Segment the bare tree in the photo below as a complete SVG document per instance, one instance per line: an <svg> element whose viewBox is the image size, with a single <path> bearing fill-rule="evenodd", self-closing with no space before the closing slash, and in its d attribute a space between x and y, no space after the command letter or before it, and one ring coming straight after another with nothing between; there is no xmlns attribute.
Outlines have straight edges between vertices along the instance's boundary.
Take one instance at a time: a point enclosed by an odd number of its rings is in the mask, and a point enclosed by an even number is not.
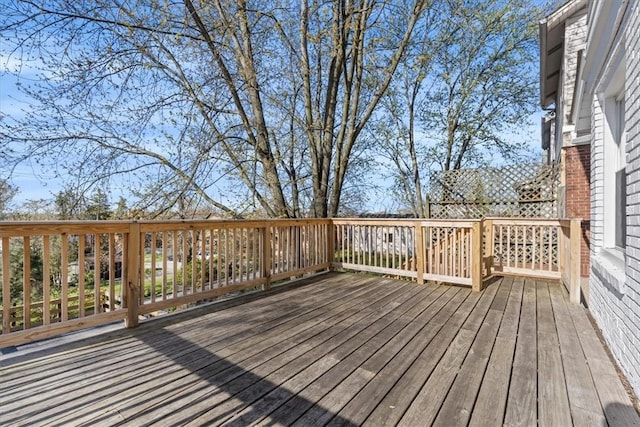
<svg viewBox="0 0 640 427"><path fill-rule="evenodd" d="M17 188L4 179L0 179L0 219L3 219L6 215L6 211L8 206L16 194L17 192Z"/></svg>
<svg viewBox="0 0 640 427"><path fill-rule="evenodd" d="M486 0L449 0L439 3L437 14L442 18L420 37L416 37L398 73L405 78L396 79L384 102L386 116L386 129L393 131L382 140L379 129L371 138L376 140L393 165L392 174L397 184L396 188L404 204L418 216L425 214L424 180L431 170L446 170L482 165L493 159L509 160L523 155L524 144L510 136L525 124L536 107L536 78L537 38L535 17L540 15L538 9L526 1Z"/></svg>
<svg viewBox="0 0 640 427"><path fill-rule="evenodd" d="M5 161L12 163L36 159L43 169L55 171L78 187L93 187L106 182L129 186L134 201L129 209L160 215L185 200L198 200L215 211L235 218L253 210L272 217L319 216L336 215L340 208L341 194L349 176L350 158L360 135L390 83L428 1L416 0L412 3L365 0L278 2L221 0L176 2L99 0L92 1L5 1L0 27L12 57L21 60L25 71L38 70L37 74L20 78L23 92L31 97L33 107L22 117L5 117L0 123L0 146L14 149Z"/></svg>

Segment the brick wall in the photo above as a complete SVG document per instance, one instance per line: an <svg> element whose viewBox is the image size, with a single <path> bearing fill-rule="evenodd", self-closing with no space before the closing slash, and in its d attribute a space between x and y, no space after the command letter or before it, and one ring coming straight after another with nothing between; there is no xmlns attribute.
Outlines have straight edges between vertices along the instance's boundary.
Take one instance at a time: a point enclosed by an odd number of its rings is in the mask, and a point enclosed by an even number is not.
<svg viewBox="0 0 640 427"><path fill-rule="evenodd" d="M617 262L607 259L606 252L602 250L603 242L604 205L603 168L604 155L603 148L603 114L598 100L594 98L592 106L591 199L591 242L590 309L600 328L610 348L635 391L636 395L640 395L640 31L640 2L632 1L629 5L629 18L625 26L626 39L625 44L626 83L625 88L625 117L627 164L627 236L623 271L618 271Z"/></svg>
<svg viewBox="0 0 640 427"><path fill-rule="evenodd" d="M590 255L590 230L591 202L590 198L591 192L590 188L591 160L591 156L590 145L578 145L563 148L564 152L565 210L565 217L570 218L583 218L581 225L582 230L581 251L581 277L588 277L590 265L589 259Z"/></svg>

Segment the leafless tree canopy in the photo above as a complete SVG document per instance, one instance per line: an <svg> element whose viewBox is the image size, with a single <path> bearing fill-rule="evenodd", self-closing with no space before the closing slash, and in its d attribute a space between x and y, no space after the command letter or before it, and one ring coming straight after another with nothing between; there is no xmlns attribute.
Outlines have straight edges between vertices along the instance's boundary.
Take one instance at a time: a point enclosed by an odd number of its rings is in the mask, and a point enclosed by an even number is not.
<svg viewBox="0 0 640 427"><path fill-rule="evenodd" d="M3 38L2 60L20 67L16 72L21 90L30 100L29 109L22 114L0 117L0 161L8 165L30 162L47 177L61 175L80 192L112 186L126 186L135 210L150 216L178 210L186 216L203 209L233 217L256 213L272 217L336 216L343 210L345 197L352 203L364 194L362 177L372 165L364 156L371 155L371 133L382 114L380 104L390 88L399 88L399 66L406 71L412 64L433 63L431 48L447 41L461 49L468 42L458 29L446 40L437 24L443 4L466 11L475 2L418 0L406 1L348 0L331 1L171 0L17 1L5 1L0 27ZM470 64L454 62L438 66L439 74L450 64L452 73ZM429 93L431 103L442 103L443 91ZM412 121L419 112L414 98L413 112L408 116Z"/></svg>

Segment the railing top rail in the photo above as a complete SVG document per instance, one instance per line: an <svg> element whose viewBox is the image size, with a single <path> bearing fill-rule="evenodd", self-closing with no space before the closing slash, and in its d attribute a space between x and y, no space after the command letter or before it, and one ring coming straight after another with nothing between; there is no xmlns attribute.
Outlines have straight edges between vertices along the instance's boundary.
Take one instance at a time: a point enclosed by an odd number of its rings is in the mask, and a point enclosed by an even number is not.
<svg viewBox="0 0 640 427"><path fill-rule="evenodd" d="M39 235L83 234L98 233L126 233L129 229L130 221L47 221L43 222L0 222L0 237L18 237Z"/></svg>
<svg viewBox="0 0 640 427"><path fill-rule="evenodd" d="M139 221L141 232L158 231L187 230L191 229L228 228L240 228L244 227L249 228L283 227L295 225L304 225L331 224L331 219L317 219L304 218L300 219L279 219L249 220L222 220L218 219L208 220L181 220L159 221Z"/></svg>
<svg viewBox="0 0 640 427"><path fill-rule="evenodd" d="M473 224L482 221L479 219L436 219L414 218L404 218L400 219L396 218L332 218L331 223L338 225L378 225L382 224L386 225L409 226L413 226L417 223L420 223L424 226L440 226L463 227L469 227Z"/></svg>
<svg viewBox="0 0 640 427"><path fill-rule="evenodd" d="M333 218L330 223L337 225L366 225L405 226L413 226L418 219L402 219L382 218L378 219L368 218Z"/></svg>
<svg viewBox="0 0 640 427"><path fill-rule="evenodd" d="M0 222L0 237L18 237L36 235L82 234L101 233L127 233L131 224L139 224L142 231L163 231L218 227L216 228L248 227L262 228L272 226L331 224L331 219L320 219L304 218L302 219L294 219L232 220L228 219L188 220L85 220L81 221L71 220L29 221L16 221Z"/></svg>
<svg viewBox="0 0 640 427"><path fill-rule="evenodd" d="M562 221L564 221L560 219L544 218L515 218L493 217L489 217L484 219L491 222L495 225L505 225L520 226L524 225L537 226L562 226Z"/></svg>

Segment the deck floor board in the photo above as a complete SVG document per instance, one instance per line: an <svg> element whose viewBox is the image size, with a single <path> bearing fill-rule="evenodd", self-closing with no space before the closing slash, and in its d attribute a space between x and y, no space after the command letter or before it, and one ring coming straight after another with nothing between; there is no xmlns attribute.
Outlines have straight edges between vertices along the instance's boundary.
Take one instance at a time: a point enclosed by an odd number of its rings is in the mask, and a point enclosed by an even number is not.
<svg viewBox="0 0 640 427"><path fill-rule="evenodd" d="M0 360L0 425L290 425L373 426L396 425L593 425L640 425L639 418L607 353L587 317L585 308L569 302L566 290L556 283L526 278L495 278L480 294L463 287L415 283L376 276L342 273L333 273L303 280L298 286L270 290L263 296L250 295L146 322L134 330L121 329L29 351L27 346Z"/></svg>

